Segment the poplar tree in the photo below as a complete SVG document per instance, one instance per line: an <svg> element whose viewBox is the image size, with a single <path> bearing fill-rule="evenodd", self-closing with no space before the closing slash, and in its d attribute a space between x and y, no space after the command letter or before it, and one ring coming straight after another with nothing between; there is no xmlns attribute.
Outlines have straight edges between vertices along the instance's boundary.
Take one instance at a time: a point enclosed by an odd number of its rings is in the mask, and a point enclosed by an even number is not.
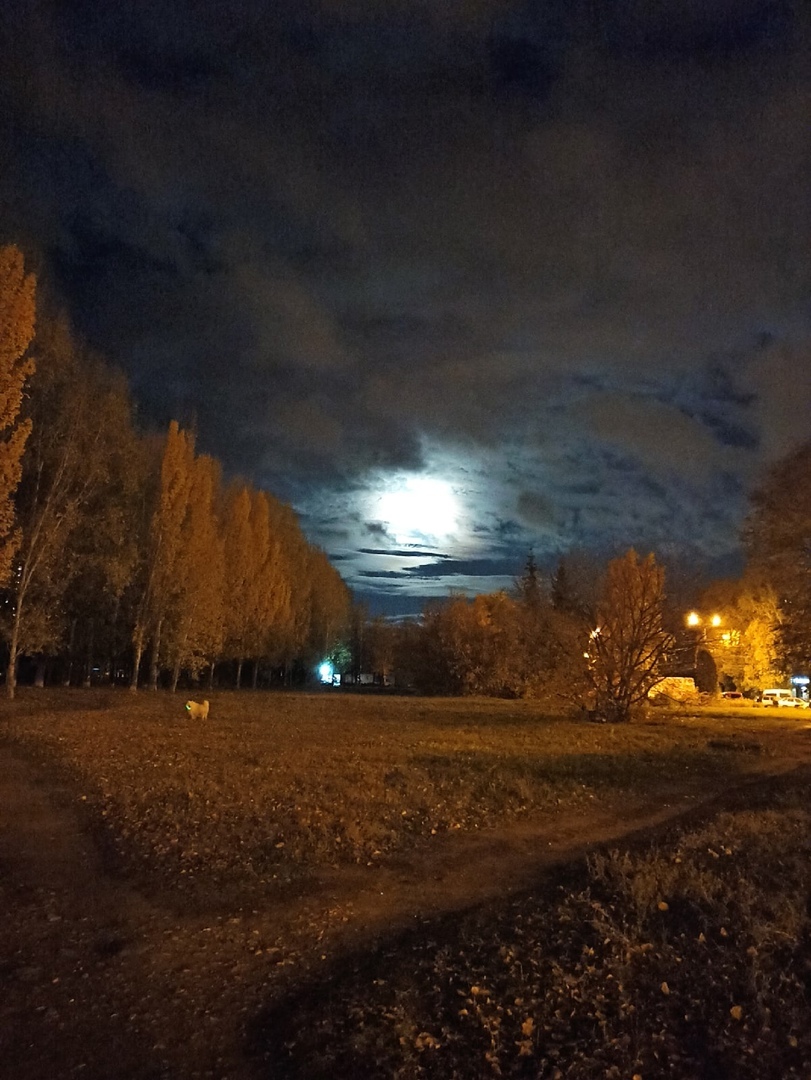
<svg viewBox="0 0 811 1080"><path fill-rule="evenodd" d="M0 586L8 581L12 560L19 536L14 527L14 496L21 477L23 452L31 429L31 420L19 418L26 381L34 372L34 363L27 351L34 333L36 284L33 274L25 274L23 254L13 245L0 247Z"/></svg>
<svg viewBox="0 0 811 1080"><path fill-rule="evenodd" d="M176 421L171 421L164 443L158 484L149 524L140 576L141 597L135 615L133 634L133 670L130 689L137 690L140 663L147 644L151 644L150 687L156 690L161 660L161 640L164 624L176 609L183 586L180 569L183 545L183 531L192 485L194 455L194 438L180 428Z"/></svg>
<svg viewBox="0 0 811 1080"><path fill-rule="evenodd" d="M242 669L251 647L253 574L255 563L251 522L251 492L245 484L236 484L230 489L225 505L225 520L223 530L225 554L225 580L226 612L225 623L226 655L237 663L236 684L238 689L241 684Z"/></svg>
<svg viewBox="0 0 811 1080"><path fill-rule="evenodd" d="M9 641L8 695L15 696L17 655L53 649L63 638L66 593L81 565L81 533L110 483L111 466L120 431L131 423L131 407L124 380L77 344L65 319L41 319L35 344L41 361L32 382L27 411L32 427L24 455L22 476L16 499L20 537L11 585L7 632Z"/></svg>
<svg viewBox="0 0 811 1080"><path fill-rule="evenodd" d="M306 579L309 595L309 615L307 635L308 659L317 660L332 656L338 646L348 636L351 600L347 587L327 558L326 554L319 547L310 547L308 554L308 566Z"/></svg>
<svg viewBox="0 0 811 1080"><path fill-rule="evenodd" d="M225 561L224 543L220 533L218 514L220 479L220 465L211 457L204 455L193 460L191 483L186 515L181 532L181 544L177 562L178 587L174 604L168 612L164 628L165 652L172 670L172 691L176 689L181 670L186 670L196 678L207 664L212 670L222 648L224 635L224 583Z"/></svg>
<svg viewBox="0 0 811 1080"><path fill-rule="evenodd" d="M282 540L275 528L271 510L272 497L262 491L253 491L250 520L252 538L253 576L249 600L249 651L254 660L253 687L257 687L260 660L276 660L276 645L279 631L289 618L291 589L282 554Z"/></svg>

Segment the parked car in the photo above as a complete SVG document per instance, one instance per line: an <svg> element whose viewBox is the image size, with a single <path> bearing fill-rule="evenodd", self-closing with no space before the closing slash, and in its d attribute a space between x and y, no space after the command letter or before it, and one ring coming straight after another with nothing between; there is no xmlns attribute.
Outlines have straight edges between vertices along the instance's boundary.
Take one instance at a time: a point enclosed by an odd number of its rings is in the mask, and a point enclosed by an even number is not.
<svg viewBox="0 0 811 1080"><path fill-rule="evenodd" d="M722 693L722 699L730 701L738 701L743 700L744 696L742 692L736 691L726 691Z"/></svg>
<svg viewBox="0 0 811 1080"><path fill-rule="evenodd" d="M766 706L797 708L809 708L809 702L794 695L792 691L787 689L770 689L763 691L761 698L761 703Z"/></svg>

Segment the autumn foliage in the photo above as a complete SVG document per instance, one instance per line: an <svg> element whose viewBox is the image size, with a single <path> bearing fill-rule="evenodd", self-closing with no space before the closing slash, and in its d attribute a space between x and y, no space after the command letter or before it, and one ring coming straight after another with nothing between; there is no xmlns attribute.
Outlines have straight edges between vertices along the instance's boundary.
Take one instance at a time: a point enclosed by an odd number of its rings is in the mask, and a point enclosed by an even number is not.
<svg viewBox="0 0 811 1080"><path fill-rule="evenodd" d="M37 370L25 354L34 329L34 283L15 248L0 252L0 571L7 576L0 611L8 651L7 692L14 697L20 656L36 664L36 681L43 682L48 666L62 681L91 683L93 677L175 688L182 677L213 680L216 665L231 665L222 676L239 684L244 664L250 661L254 686L262 666L281 677L331 651L345 632L350 593L323 553L305 540L293 511L268 493L238 481L224 489L219 462L196 451L194 434L173 421L164 436L139 433L126 381L79 342L63 316L39 316L35 345ZM7 574L13 552L15 571Z"/></svg>
<svg viewBox="0 0 811 1080"><path fill-rule="evenodd" d="M34 371L34 364L27 351L34 333L35 317L35 280L32 274L26 274L22 253L14 246L0 247L0 583L7 580L17 538L15 530L13 497L21 477L21 459L30 430L30 421L19 418L26 380Z"/></svg>

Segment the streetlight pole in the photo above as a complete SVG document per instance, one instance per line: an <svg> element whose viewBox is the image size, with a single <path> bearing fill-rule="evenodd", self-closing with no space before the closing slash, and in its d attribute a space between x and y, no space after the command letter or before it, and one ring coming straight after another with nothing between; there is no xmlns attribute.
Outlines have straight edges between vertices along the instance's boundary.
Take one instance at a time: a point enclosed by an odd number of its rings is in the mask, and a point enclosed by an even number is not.
<svg viewBox="0 0 811 1080"><path fill-rule="evenodd" d="M698 663L699 653L702 645L706 647L708 643L707 631L708 626L716 629L722 625L722 618L718 613L710 616L703 616L698 612L694 610L687 613L685 617L686 625L695 632L694 660L694 680L698 687Z"/></svg>

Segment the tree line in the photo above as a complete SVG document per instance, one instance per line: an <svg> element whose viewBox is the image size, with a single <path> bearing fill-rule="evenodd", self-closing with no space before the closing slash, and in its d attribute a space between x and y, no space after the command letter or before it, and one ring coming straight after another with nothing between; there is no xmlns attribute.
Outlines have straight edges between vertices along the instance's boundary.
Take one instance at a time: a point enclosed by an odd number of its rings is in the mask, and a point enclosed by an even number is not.
<svg viewBox="0 0 811 1080"><path fill-rule="evenodd" d="M351 594L323 551L307 542L291 507L240 479L225 483L217 460L196 450L194 434L173 421L163 436L140 431L126 380L76 338L66 318L38 308L36 282L15 245L0 247L0 628L7 651L6 682L8 695L14 697L20 657L36 658L40 682L49 663L63 682L88 681L96 668L128 679L130 686L167 684L175 689L181 676L213 679L216 666L227 663L235 685L240 686L247 663L255 686L261 667L287 673L330 652L346 634Z"/></svg>
<svg viewBox="0 0 811 1080"><path fill-rule="evenodd" d="M733 689L751 696L766 688L786 685L790 677L811 675L811 443L806 443L772 465L752 494L742 537L748 561L742 577L698 587L666 572L653 553L642 559L633 549L601 566L583 556L564 557L549 579L540 574L531 554L523 575L512 590L474 596L454 595L428 605L417 621L396 625L375 619L354 635L364 664L431 693L543 698L554 708L580 707L602 720L625 721L665 676L692 676L699 691L710 694ZM696 626L688 624L688 609L695 607Z"/></svg>
<svg viewBox="0 0 811 1080"><path fill-rule="evenodd" d="M610 561L601 574L580 575L563 561L550 582L544 578L530 553L524 572L512 590L469 597L458 595L430 603L417 621L394 625L378 619L366 627L363 649L371 665L396 671L397 677L427 693L541 698L558 711L578 705L597 718L614 721L626 721L657 680L674 639L667 625L663 570L652 554L642 558L632 549Z"/></svg>
<svg viewBox="0 0 811 1080"><path fill-rule="evenodd" d="M239 687L247 663L255 686L261 669L287 672L330 655L356 670L392 671L424 692L542 697L564 704L578 703L603 719L625 720L664 674L691 667L702 689L752 690L785 682L791 673L809 673L811 654L811 441L774 464L753 493L743 538L749 562L740 580L715 582L689 601L665 580L664 566L631 550L600 568L564 558L551 581L545 581L531 557L513 591L469 597L451 596L426 608L419 620L396 626L352 608L349 591L322 551L306 542L292 508L241 480L224 483L218 461L196 451L194 434L173 422L160 437L138 430L126 380L76 338L66 318L38 310L36 283L16 246L0 247L0 629L7 649L6 688L13 697L20 655L38 660L40 681L49 661L64 682L88 681L96 668L127 676L131 685L177 685L181 676L212 681L218 664ZM685 603L719 614L720 628L685 636Z"/></svg>

